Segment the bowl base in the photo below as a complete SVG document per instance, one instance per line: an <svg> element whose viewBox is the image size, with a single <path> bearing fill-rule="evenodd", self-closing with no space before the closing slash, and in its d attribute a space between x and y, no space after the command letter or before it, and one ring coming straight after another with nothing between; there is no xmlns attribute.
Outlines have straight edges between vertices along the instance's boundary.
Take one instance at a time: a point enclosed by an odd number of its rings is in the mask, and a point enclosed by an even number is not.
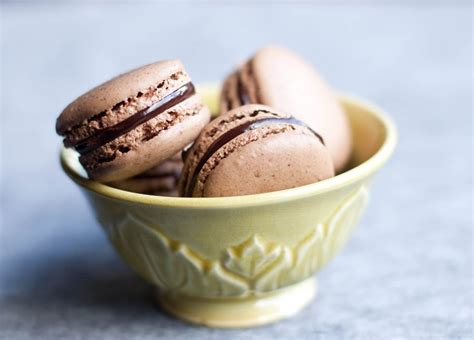
<svg viewBox="0 0 474 340"><path fill-rule="evenodd" d="M165 293L157 292L156 297L161 306L171 314L179 318L192 323L211 327L226 328L235 328L252 327L271 323L294 315L312 301L316 294L317 288L316 280L312 277L301 282L272 292L241 298L203 298L184 296L171 293Z"/></svg>

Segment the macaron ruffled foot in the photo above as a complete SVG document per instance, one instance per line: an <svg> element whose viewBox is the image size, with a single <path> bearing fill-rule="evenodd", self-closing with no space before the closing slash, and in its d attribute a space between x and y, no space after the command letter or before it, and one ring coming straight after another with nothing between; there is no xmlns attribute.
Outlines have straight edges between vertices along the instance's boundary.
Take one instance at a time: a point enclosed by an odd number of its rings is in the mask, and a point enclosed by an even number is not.
<svg viewBox="0 0 474 340"><path fill-rule="evenodd" d="M151 195L166 196L170 196L174 197L178 196L178 184L183 165L181 154L181 151L174 156L168 159L156 166L142 173L130 178L118 181L108 183L109 185L122 190Z"/></svg>

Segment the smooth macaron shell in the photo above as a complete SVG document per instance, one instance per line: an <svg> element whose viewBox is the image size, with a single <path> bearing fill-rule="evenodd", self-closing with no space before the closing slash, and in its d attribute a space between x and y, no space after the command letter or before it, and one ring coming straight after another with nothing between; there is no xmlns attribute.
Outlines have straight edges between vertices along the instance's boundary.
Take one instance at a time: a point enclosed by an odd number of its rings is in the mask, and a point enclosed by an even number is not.
<svg viewBox="0 0 474 340"><path fill-rule="evenodd" d="M217 118L205 127L186 157L180 188L181 195L199 197L236 196L267 192L291 188L319 181L334 176L334 169L331 157L328 150L317 136L307 127L283 122L277 122L254 129L243 132L223 145L209 157L200 170L198 165L206 151L217 140L230 131L241 125L270 118L289 118L288 115L278 113L268 107L260 105L246 105L230 111ZM198 168L198 176L192 176L197 172Z"/></svg>
<svg viewBox="0 0 474 340"><path fill-rule="evenodd" d="M298 55L284 48L276 46L270 46L261 49L248 61L240 67L225 80L222 92L220 110L224 112L239 106L246 103L258 103L270 106L282 112L289 113L307 123L310 127L321 135L331 153L335 166L336 172L342 172L347 165L351 154L352 144L352 138L347 118L331 89L311 65Z"/></svg>
<svg viewBox="0 0 474 340"><path fill-rule="evenodd" d="M171 157L196 138L200 130L210 119L209 109L203 105L200 96L196 94L191 94L175 105L117 137L80 156L80 161L91 178L105 182L115 181L125 179L143 172ZM181 62L176 60L155 63L131 71L115 78L91 90L66 107L58 119L56 127L58 133L65 136L65 146L72 146L118 124L155 104L187 84L191 81Z"/></svg>
<svg viewBox="0 0 474 340"><path fill-rule="evenodd" d="M198 193L204 197L237 196L269 192L292 188L317 182L334 176L334 170L331 158L326 148L313 136L303 132L301 128L294 130L267 136L262 141L258 141L236 148L210 172L205 183L201 188L197 188Z"/></svg>
<svg viewBox="0 0 474 340"><path fill-rule="evenodd" d="M223 135L227 131L246 122L260 118L280 117L281 115L270 112L268 107L261 105L251 105L237 110L233 110L219 116L210 122L202 131L192 146L186 153L186 158L180 182L180 191L183 196L188 189L194 170L202 158L213 142ZM252 112L258 112L255 116L251 117Z"/></svg>

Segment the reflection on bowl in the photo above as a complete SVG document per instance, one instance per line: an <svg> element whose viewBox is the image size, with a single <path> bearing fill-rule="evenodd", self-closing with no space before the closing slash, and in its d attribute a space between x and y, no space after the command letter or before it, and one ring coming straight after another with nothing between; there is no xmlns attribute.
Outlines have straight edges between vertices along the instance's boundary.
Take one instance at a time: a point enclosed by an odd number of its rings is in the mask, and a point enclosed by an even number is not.
<svg viewBox="0 0 474 340"><path fill-rule="evenodd" d="M341 96L340 100L350 119L354 141L352 165L349 170L333 178L313 184L287 190L248 196L213 198L183 198L152 196L123 191L86 178L74 152L62 149L61 162L64 170L72 180L80 186L118 253L139 275L158 287L157 297L163 307L178 317L196 323L217 327L245 327L263 324L293 315L311 301L317 291L313 275L339 252L346 242L365 208L372 176L390 157L396 145L396 130L390 119L377 108L354 98ZM217 104L218 87L201 88L202 95L212 108Z"/></svg>

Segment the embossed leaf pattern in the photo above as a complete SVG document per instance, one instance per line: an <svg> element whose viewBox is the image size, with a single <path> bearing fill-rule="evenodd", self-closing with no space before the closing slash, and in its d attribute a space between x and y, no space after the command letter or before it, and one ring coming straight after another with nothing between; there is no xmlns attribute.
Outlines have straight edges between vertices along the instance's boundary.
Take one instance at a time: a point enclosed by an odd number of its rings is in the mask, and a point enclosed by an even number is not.
<svg viewBox="0 0 474 340"><path fill-rule="evenodd" d="M220 269L220 267L211 261L207 261L189 249L186 245L180 244L166 237L159 231L151 228L132 215L126 214L125 218L113 228L109 235L113 243L126 262L135 268L139 274L163 290L173 290L186 294L193 295L197 292L210 294L210 296L241 295L245 293L247 289L246 285Z"/></svg>
<svg viewBox="0 0 474 340"><path fill-rule="evenodd" d="M256 234L246 241L236 246L227 249L223 260L223 264L225 268L245 279L251 289L266 290L272 289L273 287L264 288L274 281L270 279L283 269L291 267L291 252L287 247L263 241Z"/></svg>
<svg viewBox="0 0 474 340"><path fill-rule="evenodd" d="M243 242L225 250L220 261L216 261L205 258L186 245L169 238L159 229L149 226L139 217L128 213L118 221L106 223L110 239L125 261L143 277L164 290L169 290L193 296L241 296L253 293L270 291L293 283L312 275L336 254L344 245L367 203L368 191L363 185L342 204L326 223L318 223L293 247L272 242L254 234Z"/></svg>
<svg viewBox="0 0 474 340"><path fill-rule="evenodd" d="M335 256L340 251L347 241L353 229L357 224L368 201L368 191L365 186L362 186L352 195L344 203L333 215L327 223L327 233L323 245L320 249L321 266L325 264Z"/></svg>
<svg viewBox="0 0 474 340"><path fill-rule="evenodd" d="M307 277L311 275L320 268L320 257L318 253L319 249L321 249L324 238L324 226L321 224L317 224L315 228L296 246L294 254L295 258L294 264L289 272L289 274L293 280L297 280L302 277Z"/></svg>
<svg viewBox="0 0 474 340"><path fill-rule="evenodd" d="M224 266L231 271L247 279L253 280L263 271L273 263L278 257L282 250L282 246L275 246L269 243L265 243L260 240L258 236L255 235L246 241L236 246L227 249L227 253L224 259Z"/></svg>

